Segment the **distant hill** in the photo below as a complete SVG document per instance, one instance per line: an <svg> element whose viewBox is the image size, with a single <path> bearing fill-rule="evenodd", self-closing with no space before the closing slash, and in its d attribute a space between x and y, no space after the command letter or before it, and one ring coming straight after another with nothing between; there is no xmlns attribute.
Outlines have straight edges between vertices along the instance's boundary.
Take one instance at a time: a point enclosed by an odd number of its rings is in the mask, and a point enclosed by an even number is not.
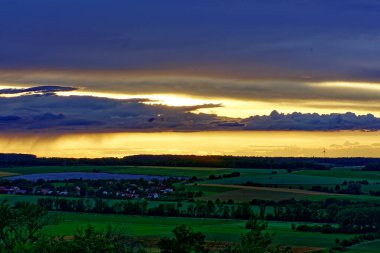
<svg viewBox="0 0 380 253"><path fill-rule="evenodd" d="M286 169L290 170L305 169L319 169L324 170L336 166L364 166L369 167L373 164L380 164L380 158L306 158L284 157L250 157L228 156L206 156L184 155L140 155L128 156L121 158L96 158L92 159L88 158L42 158L29 154L0 154L0 167L27 166L39 166L94 165L94 166L103 165L158 166L198 167L244 168Z"/></svg>

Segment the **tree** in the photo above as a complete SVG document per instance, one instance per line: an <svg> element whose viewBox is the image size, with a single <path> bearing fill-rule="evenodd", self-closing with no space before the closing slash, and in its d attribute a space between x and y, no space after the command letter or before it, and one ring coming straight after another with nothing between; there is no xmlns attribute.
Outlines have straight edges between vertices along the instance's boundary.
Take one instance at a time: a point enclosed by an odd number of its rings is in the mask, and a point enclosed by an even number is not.
<svg viewBox="0 0 380 253"><path fill-rule="evenodd" d="M72 239L52 237L46 235L41 232L46 225L53 224L56 220L54 216L50 216L44 208L38 205L22 202L16 203L13 208L4 200L0 205L0 253L75 253L79 252L84 253L141 253L145 252L140 243L130 239L124 233L115 231L109 228L105 231L97 231L92 226L88 226L85 230L78 230Z"/></svg>
<svg viewBox="0 0 380 253"><path fill-rule="evenodd" d="M53 217L48 215L46 210L37 205L23 202L16 203L15 208L11 208L7 201L3 201L0 205L0 252L6 252L10 253L15 252L27 252L31 245L37 241L38 241L41 236L41 229L45 226L53 222Z"/></svg>
<svg viewBox="0 0 380 253"><path fill-rule="evenodd" d="M266 223L257 219L254 215L247 223L246 227L250 229L250 232L241 236L241 240L239 244L232 248L230 252L235 253L253 253L251 252L260 253L285 253L290 252L290 248L287 247L282 249L283 248L277 247L275 248L271 246L273 235L265 231L267 227Z"/></svg>
<svg viewBox="0 0 380 253"><path fill-rule="evenodd" d="M159 241L158 246L162 253L204 253L209 252L205 245L205 235L199 232L195 232L190 228L186 227L185 224L177 227L173 230L174 238L169 238L165 237Z"/></svg>
<svg viewBox="0 0 380 253"><path fill-rule="evenodd" d="M85 230L77 230L73 238L69 240L62 237L60 238L45 238L45 240L40 240L36 245L34 253L54 253L58 252L63 253L75 253L79 252L84 253L94 253L92 252L101 253L144 253L146 252L142 247L141 243L129 239L124 233L115 231L109 226L106 231L96 230L90 224Z"/></svg>

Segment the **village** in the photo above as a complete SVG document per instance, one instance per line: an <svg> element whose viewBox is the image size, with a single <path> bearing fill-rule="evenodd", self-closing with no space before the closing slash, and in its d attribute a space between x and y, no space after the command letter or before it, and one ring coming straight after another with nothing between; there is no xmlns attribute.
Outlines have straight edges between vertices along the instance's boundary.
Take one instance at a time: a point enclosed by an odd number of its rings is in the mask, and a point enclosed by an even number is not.
<svg viewBox="0 0 380 253"><path fill-rule="evenodd" d="M41 180L34 182L26 180L15 180L11 181L5 180L0 180L0 194L36 195L45 196L78 197L98 198L117 199L148 199L153 200L172 195L175 191L172 185L176 180L174 179L170 179L163 181L153 179L148 181L143 179L135 180L83 180L78 180L54 181L53 182Z"/></svg>

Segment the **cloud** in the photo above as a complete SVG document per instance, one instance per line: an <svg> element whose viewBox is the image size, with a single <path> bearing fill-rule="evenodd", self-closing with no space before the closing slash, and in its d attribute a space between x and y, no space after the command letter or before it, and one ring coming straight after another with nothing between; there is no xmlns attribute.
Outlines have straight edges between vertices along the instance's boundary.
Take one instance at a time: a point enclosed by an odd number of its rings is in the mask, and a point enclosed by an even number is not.
<svg viewBox="0 0 380 253"><path fill-rule="evenodd" d="M21 119L21 118L17 116L10 115L8 116L0 116L0 122L8 122L17 121Z"/></svg>
<svg viewBox="0 0 380 253"><path fill-rule="evenodd" d="M150 0L130 1L110 0L106 2L99 0L93 0L91 6L74 0L58 1L34 0L2 1L2 7L0 11L1 37L6 39L0 40L0 69L48 69L101 70L150 71L173 72L192 75L227 76L234 78L267 79L298 81L306 80L319 81L340 80L380 82L379 18L380 6L377 0L360 1L354 0L346 0L343 5L341 0L291 1L236 1L224 0L215 2L210 0L198 1L185 1L169 0L164 3Z"/></svg>
<svg viewBox="0 0 380 253"><path fill-rule="evenodd" d="M15 97L0 97L0 131L21 132L43 132L47 130L50 132L76 132L80 131L89 132L113 132L136 131L186 131L209 130L216 130L220 129L219 124L227 121L214 115L192 113L193 110L221 106L209 104L193 106L187 106L173 107L161 105L153 105L145 104L146 99L127 99L123 100L85 96L61 96L48 94L50 95L23 95Z"/></svg>
<svg viewBox="0 0 380 253"><path fill-rule="evenodd" d="M380 130L380 118L376 118L372 114L362 115L358 115L348 112L344 114L333 113L331 114L322 114L322 115L315 113L309 114L304 114L295 112L290 114L284 114L274 111L269 116L254 116L243 120L242 122L246 124L245 129L248 130L291 130L320 131L352 130Z"/></svg>
<svg viewBox="0 0 380 253"><path fill-rule="evenodd" d="M229 130L296 130L319 131L356 130L380 130L380 119L371 114L363 115L358 115L349 112L342 114L335 113L329 114L305 113L297 113L285 114L274 111L269 115L259 116L257 115L242 119L237 118L221 117L213 114L195 113L197 109L220 107L220 104L205 104L190 106L167 106L159 104L152 104L146 99L116 99L87 96L64 96L52 94L48 88L48 94L30 95L23 95L11 97L0 97L0 131L7 132L47 132L51 133L58 132L107 132L152 131L156 132L167 131L196 131ZM64 91L64 87L59 89ZM42 90L37 88L32 90Z"/></svg>
<svg viewBox="0 0 380 253"><path fill-rule="evenodd" d="M51 84L62 87L63 86L88 92L101 92L123 94L185 94L194 96L224 98L253 101L283 101L316 103L320 101L325 102L348 102L352 104L357 103L363 107L367 106L373 108L374 104L369 102L380 102L380 83L365 83L325 82L269 80L235 79L230 78L195 76L182 76L166 74L162 74L115 71L36 71L0 71L0 79L3 83L24 85ZM320 104L313 106L322 107L327 105ZM328 104L331 108L334 104Z"/></svg>
<svg viewBox="0 0 380 253"><path fill-rule="evenodd" d="M16 88L0 89L0 95L22 94L53 94L57 92L65 92L77 90L77 88L71 87L51 86L36 86L38 87L24 88Z"/></svg>

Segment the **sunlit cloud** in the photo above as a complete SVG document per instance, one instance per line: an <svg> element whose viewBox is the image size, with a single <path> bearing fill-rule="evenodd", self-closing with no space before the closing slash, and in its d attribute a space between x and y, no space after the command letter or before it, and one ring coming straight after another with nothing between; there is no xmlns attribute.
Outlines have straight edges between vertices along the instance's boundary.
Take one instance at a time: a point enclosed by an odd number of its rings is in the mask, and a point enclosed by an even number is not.
<svg viewBox="0 0 380 253"><path fill-rule="evenodd" d="M380 83L374 83L356 82L320 82L322 83L314 84L314 85L322 87L338 88L347 89L347 88L352 89L363 90L372 91L370 90L376 91L380 91Z"/></svg>
<svg viewBox="0 0 380 253"><path fill-rule="evenodd" d="M186 76L165 74L143 73L139 74L120 71L20 71L0 71L1 88L21 88L32 87L36 85L53 85L74 87L78 90L56 93L62 96L76 95L81 96L90 96L117 99L147 98L150 104L160 104L172 106L191 106L203 104L219 104L224 106L216 108L203 108L197 111L229 117L245 117L268 114L274 109L288 113L296 111L306 113L329 113L333 112L342 113L349 111L360 114L371 113L380 116L380 109L377 105L380 101L380 83L336 81L325 82L264 80L235 79L218 77Z"/></svg>

